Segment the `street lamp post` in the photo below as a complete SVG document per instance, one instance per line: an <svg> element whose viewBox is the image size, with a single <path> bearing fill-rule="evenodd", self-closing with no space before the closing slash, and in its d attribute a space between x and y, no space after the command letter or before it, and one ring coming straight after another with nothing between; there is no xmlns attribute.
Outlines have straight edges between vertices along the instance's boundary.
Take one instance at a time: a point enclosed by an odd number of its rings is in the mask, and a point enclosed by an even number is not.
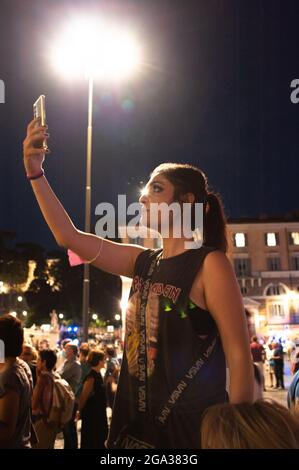
<svg viewBox="0 0 299 470"><path fill-rule="evenodd" d="M90 234L91 228L91 174L92 152L92 128L93 106L93 80L92 76L89 76L88 85L88 116L87 139L87 149L86 172L85 205L85 232ZM90 267L88 263L84 263L83 295L82 315L83 329L83 336L84 342L88 340L89 311L90 301Z"/></svg>

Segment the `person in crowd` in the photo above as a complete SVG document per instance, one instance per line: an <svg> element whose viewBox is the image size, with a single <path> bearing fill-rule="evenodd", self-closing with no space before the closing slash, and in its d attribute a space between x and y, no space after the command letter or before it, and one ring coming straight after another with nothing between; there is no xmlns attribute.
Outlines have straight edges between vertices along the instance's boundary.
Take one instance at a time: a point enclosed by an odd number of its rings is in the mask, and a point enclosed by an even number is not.
<svg viewBox="0 0 299 470"><path fill-rule="evenodd" d="M274 347L273 343L269 342L266 348L266 354L267 368L269 376L270 388L273 388L274 386L274 376L275 378L274 368L275 362L273 358L274 352Z"/></svg>
<svg viewBox="0 0 299 470"><path fill-rule="evenodd" d="M54 375L53 371L55 367L57 358L56 354L54 350L48 349L50 350L40 350L37 362L37 382L33 390L32 405L32 412L35 419L34 424L38 439L38 443L33 447L37 449L54 449L55 439L58 431L59 423L49 423L47 419L49 415L52 404L54 383Z"/></svg>
<svg viewBox="0 0 299 470"><path fill-rule="evenodd" d="M111 345L106 348L107 360L106 367L106 371L104 379L106 385L107 401L107 406L113 409L113 406L116 393L119 374L120 366L115 350Z"/></svg>
<svg viewBox="0 0 299 470"><path fill-rule="evenodd" d="M56 368L57 370L61 369L66 359L66 350L65 352L66 345L72 342L71 339L66 338L61 341L61 349L57 354L57 359Z"/></svg>
<svg viewBox="0 0 299 470"><path fill-rule="evenodd" d="M294 375L299 369L299 352L295 352L295 354L293 356L291 363L291 373Z"/></svg>
<svg viewBox="0 0 299 470"><path fill-rule="evenodd" d="M275 388L279 388L280 386L283 390L284 388L284 357L283 348L280 342L276 342L274 348L275 348L273 353L274 367L274 372L276 380L276 384Z"/></svg>
<svg viewBox="0 0 299 470"><path fill-rule="evenodd" d="M4 345L4 362L0 362L0 448L13 449L23 449L31 447L31 407L32 385L32 378L30 368L25 362L18 358L22 352L23 338L23 330L20 320L8 314L0 317L0 336L1 344Z"/></svg>
<svg viewBox="0 0 299 470"><path fill-rule="evenodd" d="M81 434L81 449L104 449L108 431L108 427L106 411L106 395L104 382L100 371L105 367L105 352L94 349L89 353L87 362L90 364L91 370L85 378L81 395L79 401L77 415L77 419L82 419Z"/></svg>
<svg viewBox="0 0 299 470"><path fill-rule="evenodd" d="M252 362L252 364L254 372L254 382L253 397L253 401L257 400L262 399L263 395L263 390L264 386L262 376L260 370L260 369L255 362ZM245 312L247 324L248 331L250 334L251 325L250 321L251 315L250 311L246 308L245 307Z"/></svg>
<svg viewBox="0 0 299 470"><path fill-rule="evenodd" d="M108 448L123 447L197 448L199 439L198 420L204 409L213 404L226 401L226 360L230 371L230 402L235 403L253 400L253 372L242 297L232 266L227 256L226 223L220 197L209 189L207 178L201 170L188 164L165 163L154 169L139 199L141 206L141 225L154 227L163 235L163 249L149 250L137 245L119 244L77 229L53 192L44 174L43 165L46 152L37 144L44 139L48 140L47 127L37 126L38 121L34 120L29 124L24 142L24 163L26 172L43 215L59 245L74 252L84 260L105 271L134 279L126 315L126 332L125 347L108 440ZM157 218L151 218L151 211L163 202L169 209L172 203L176 203L177 213L160 211ZM190 218L186 217L182 220L184 204L191 208ZM203 232L197 216L200 207L203 215ZM180 386L184 378L188 385L184 389ZM177 238L178 225L181 232ZM163 229L169 226L169 233ZM178 399L177 388L181 391Z"/></svg>
<svg viewBox="0 0 299 470"><path fill-rule="evenodd" d="M250 345L250 346L252 357L254 364L258 367L260 374L264 391L266 391L265 384L264 370L265 354L265 350L262 344L259 343L258 340L257 336L253 335Z"/></svg>
<svg viewBox="0 0 299 470"><path fill-rule="evenodd" d="M35 348L31 345L27 343L24 343L22 348L22 352L20 356L20 360L21 359L27 363L31 371L32 375L33 382L33 386L35 386L36 382L36 364L38 356L38 354Z"/></svg>
<svg viewBox="0 0 299 470"><path fill-rule="evenodd" d="M214 405L206 410L203 416L201 424L201 447L204 449L299 449L299 422L285 407L274 401L259 400L253 403L243 403L235 404L227 403Z"/></svg>
<svg viewBox="0 0 299 470"><path fill-rule="evenodd" d="M76 394L76 399L78 402L83 388L83 384L87 376L91 369L91 367L87 359L90 350L89 346L87 342L83 342L85 343L81 343L79 350L79 360L81 367L81 377L79 385Z"/></svg>
<svg viewBox="0 0 299 470"><path fill-rule="evenodd" d="M61 377L67 381L71 387L76 397L78 388L80 383L81 375L81 366L78 360L78 349L77 345L72 343L67 343L65 349L66 359L61 369L57 370ZM75 419L76 415L77 407L77 403L75 403L72 419L70 421L63 429L64 443L64 449L78 449L78 441L76 425Z"/></svg>
<svg viewBox="0 0 299 470"><path fill-rule="evenodd" d="M291 411L293 413L299 418L299 369L294 375L293 377L290 385L288 391L287 399L288 407Z"/></svg>
<svg viewBox="0 0 299 470"><path fill-rule="evenodd" d="M51 349L50 348L50 343L48 339L44 338L44 339L39 340L38 345L38 351L45 350Z"/></svg>

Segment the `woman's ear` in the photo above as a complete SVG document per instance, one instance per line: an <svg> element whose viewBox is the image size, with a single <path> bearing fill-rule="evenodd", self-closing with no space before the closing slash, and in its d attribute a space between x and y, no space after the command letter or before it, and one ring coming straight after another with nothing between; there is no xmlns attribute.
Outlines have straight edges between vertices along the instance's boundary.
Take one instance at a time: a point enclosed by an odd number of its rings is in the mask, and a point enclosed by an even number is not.
<svg viewBox="0 0 299 470"><path fill-rule="evenodd" d="M195 195L192 193L187 193L183 195L180 198L181 202L185 203L189 203L193 204L195 201Z"/></svg>

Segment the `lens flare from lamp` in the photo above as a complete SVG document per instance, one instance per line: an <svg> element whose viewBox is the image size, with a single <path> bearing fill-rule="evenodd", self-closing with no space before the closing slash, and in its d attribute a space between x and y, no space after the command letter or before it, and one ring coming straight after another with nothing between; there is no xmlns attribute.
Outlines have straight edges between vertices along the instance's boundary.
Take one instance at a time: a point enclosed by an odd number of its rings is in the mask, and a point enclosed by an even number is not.
<svg viewBox="0 0 299 470"><path fill-rule="evenodd" d="M65 76L73 78L80 77L83 73L88 77L98 78L103 81L108 80L118 81L126 78L137 70L140 60L140 50L134 37L119 26L115 25L111 25L90 19L82 20L73 20L66 28L58 40L52 47L51 55L53 64L58 71Z"/></svg>

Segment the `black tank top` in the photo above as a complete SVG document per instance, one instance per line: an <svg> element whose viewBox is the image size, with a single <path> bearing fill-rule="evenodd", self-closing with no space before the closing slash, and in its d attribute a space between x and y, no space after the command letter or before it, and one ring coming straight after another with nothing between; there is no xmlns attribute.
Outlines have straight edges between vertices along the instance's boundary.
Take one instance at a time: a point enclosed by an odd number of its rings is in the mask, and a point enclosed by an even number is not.
<svg viewBox="0 0 299 470"><path fill-rule="evenodd" d="M179 255L159 261L152 276L146 310L147 370L148 413L152 418L157 415L189 368L193 366L202 351L203 337L217 331L216 325L209 312L198 307L191 302L189 296L195 278L206 256L215 249L202 246L200 249L186 251ZM159 431L161 435L161 448L199 448L200 415L206 407L226 400L225 383L225 360L219 336L212 354L180 398L171 413L166 428ZM159 256L162 250L146 250L139 255L136 261L126 317L126 330L124 355L113 413L108 445L112 447L122 428L131 421L138 419L137 401L138 383L138 371L140 290L153 258Z"/></svg>

